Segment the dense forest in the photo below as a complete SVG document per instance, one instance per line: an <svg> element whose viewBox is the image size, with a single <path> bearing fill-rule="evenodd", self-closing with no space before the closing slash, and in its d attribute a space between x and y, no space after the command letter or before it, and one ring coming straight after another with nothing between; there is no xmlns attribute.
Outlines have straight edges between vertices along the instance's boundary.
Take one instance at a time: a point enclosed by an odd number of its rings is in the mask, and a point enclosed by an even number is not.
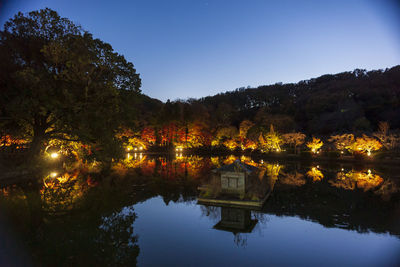
<svg viewBox="0 0 400 267"><path fill-rule="evenodd" d="M173 102L167 101L163 107L164 117L161 121L177 121L184 122L197 120L206 122L212 128L217 128L223 126L233 126L238 127L243 120L249 120L261 126L268 126L272 124L281 132L302 131L307 134L325 135L344 132L370 132L376 130L379 122L384 121L390 122L391 128L400 128L400 65L389 69L368 71L357 69L351 72L345 72L332 75L325 75L308 80L304 80L294 84L282 84L266 85L255 88L239 88L235 90L213 96L209 96L199 99L178 100ZM161 104L157 104L153 106L161 109Z"/></svg>

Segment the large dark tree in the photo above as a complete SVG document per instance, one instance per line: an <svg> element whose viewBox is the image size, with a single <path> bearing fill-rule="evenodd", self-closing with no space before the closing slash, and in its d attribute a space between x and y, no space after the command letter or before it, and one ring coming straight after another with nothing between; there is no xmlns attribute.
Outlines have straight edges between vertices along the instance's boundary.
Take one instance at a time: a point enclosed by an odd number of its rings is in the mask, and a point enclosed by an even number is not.
<svg viewBox="0 0 400 267"><path fill-rule="evenodd" d="M77 140L96 143L100 146L113 143L114 131L123 123L121 114L125 109L126 101L121 101L121 93L131 91L130 96L139 95L141 81L132 63L126 61L124 57L116 53L110 45L95 38L89 33L65 18L60 17L54 10L44 9L26 14L18 13L4 25L4 30L0 32L0 109L1 125L3 129L16 129L31 141L31 149L34 155L41 151L45 142L52 138Z"/></svg>

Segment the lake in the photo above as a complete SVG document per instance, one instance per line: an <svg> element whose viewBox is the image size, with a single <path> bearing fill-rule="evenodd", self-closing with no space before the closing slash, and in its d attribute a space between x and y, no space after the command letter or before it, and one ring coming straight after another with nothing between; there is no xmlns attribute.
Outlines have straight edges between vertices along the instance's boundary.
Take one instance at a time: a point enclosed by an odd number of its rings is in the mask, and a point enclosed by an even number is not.
<svg viewBox="0 0 400 267"><path fill-rule="evenodd" d="M123 161L116 164L109 172L93 173L87 168L81 171L41 170L32 175L33 180L14 184L0 184L0 266L134 266L376 266L400 266L400 173L397 166L356 165L340 163L311 163L292 161L270 161L241 156L241 162L257 168L248 174L243 181L229 180L223 181L216 169L231 164L238 158L234 156L214 157L186 156L179 154L170 157L132 153Z"/></svg>

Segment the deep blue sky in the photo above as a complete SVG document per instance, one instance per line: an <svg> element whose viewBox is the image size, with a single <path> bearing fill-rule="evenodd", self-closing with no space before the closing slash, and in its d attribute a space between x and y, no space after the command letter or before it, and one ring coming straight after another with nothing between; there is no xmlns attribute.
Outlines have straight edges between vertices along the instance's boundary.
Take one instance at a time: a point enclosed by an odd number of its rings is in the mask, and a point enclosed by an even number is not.
<svg viewBox="0 0 400 267"><path fill-rule="evenodd" d="M255 86L283 82L295 82L325 74L352 70L356 68L377 69L389 67L400 64L400 8L399 1L392 0L345 0L341 1L299 0L254 1L202 0L119 1L115 0L26 0L0 1L0 21L1 25L18 11L24 12L49 7L82 26L96 37L111 44L116 51L122 54L133 63L141 76L143 93L162 100L170 99L207 96L244 86Z"/></svg>

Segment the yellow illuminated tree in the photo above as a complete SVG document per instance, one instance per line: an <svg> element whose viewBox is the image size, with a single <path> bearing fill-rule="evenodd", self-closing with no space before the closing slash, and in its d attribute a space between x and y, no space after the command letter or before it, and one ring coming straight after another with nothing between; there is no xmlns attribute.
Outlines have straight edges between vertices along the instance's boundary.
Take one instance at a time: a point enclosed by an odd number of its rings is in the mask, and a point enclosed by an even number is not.
<svg viewBox="0 0 400 267"><path fill-rule="evenodd" d="M379 122L379 131L373 134L380 142L384 147L385 149L390 150L394 149L394 148L400 144L400 136L397 135L389 132L389 130L390 126L388 122Z"/></svg>
<svg viewBox="0 0 400 267"><path fill-rule="evenodd" d="M313 153L317 153L319 148L320 149L323 145L323 142L318 138L312 137L312 141L307 143L308 144L306 144L308 148L310 148Z"/></svg>
<svg viewBox="0 0 400 267"><path fill-rule="evenodd" d="M232 139L229 139L225 141L224 140L223 145L226 147L231 150L235 150L238 146L238 142L236 140Z"/></svg>
<svg viewBox="0 0 400 267"><path fill-rule="evenodd" d="M239 128L239 137L242 139L246 139L248 130L253 126L254 126L254 123L248 120L245 120L241 122Z"/></svg>
<svg viewBox="0 0 400 267"><path fill-rule="evenodd" d="M282 135L282 137L284 141L284 143L288 144L294 147L294 150L296 154L297 148L296 150L297 146L301 145L304 143L306 136L305 134L299 132L297 133L289 133Z"/></svg>
<svg viewBox="0 0 400 267"><path fill-rule="evenodd" d="M370 156L372 151L374 151L379 150L382 146L382 145L377 139L363 135L362 137L358 137L355 142L354 145L355 148L358 152L368 154L366 155Z"/></svg>
<svg viewBox="0 0 400 267"><path fill-rule="evenodd" d="M353 134L344 134L340 135L332 135L329 140L331 142L333 142L336 148L341 151L347 150L352 151L353 149L353 145L355 141L354 136Z"/></svg>
<svg viewBox="0 0 400 267"><path fill-rule="evenodd" d="M280 146L283 142L283 140L281 136L276 132L275 133L274 129L273 125L270 126L270 130L266 135L260 134L259 139L259 143L261 148L267 151L277 151L277 152L281 151L281 147Z"/></svg>

